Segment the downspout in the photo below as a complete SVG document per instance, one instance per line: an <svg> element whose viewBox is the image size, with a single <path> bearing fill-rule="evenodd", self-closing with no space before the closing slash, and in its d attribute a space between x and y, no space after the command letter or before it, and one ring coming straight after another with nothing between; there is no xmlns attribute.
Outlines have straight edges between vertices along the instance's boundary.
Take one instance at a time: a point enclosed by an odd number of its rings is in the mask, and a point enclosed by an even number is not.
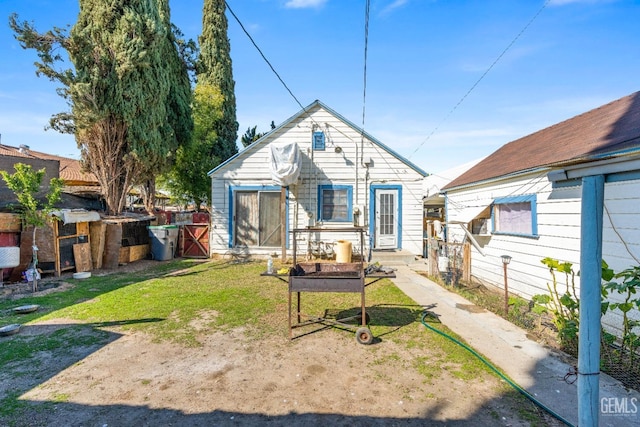
<svg viewBox="0 0 640 427"><path fill-rule="evenodd" d="M583 427L597 427L599 419L599 393L601 314L602 240L604 189L604 175L582 177L580 272L581 279L580 294L578 359L578 377L577 382L578 404L578 426Z"/></svg>

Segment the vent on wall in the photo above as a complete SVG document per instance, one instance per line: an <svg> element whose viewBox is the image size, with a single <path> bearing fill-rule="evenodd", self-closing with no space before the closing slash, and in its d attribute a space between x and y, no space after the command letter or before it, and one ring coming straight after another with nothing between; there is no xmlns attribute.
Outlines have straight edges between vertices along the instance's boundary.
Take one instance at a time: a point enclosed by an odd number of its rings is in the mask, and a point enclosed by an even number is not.
<svg viewBox="0 0 640 427"><path fill-rule="evenodd" d="M314 132L313 135L313 140L312 142L313 150L321 150L319 151L325 150L325 137L324 133L319 131L320 132Z"/></svg>

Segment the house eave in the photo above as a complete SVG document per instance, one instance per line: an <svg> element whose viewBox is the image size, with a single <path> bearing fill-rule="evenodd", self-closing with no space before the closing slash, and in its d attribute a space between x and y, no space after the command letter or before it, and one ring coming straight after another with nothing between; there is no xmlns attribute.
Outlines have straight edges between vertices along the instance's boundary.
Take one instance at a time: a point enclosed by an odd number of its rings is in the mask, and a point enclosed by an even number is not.
<svg viewBox="0 0 640 427"><path fill-rule="evenodd" d="M636 149L632 152L625 152L615 156L608 155L607 158L602 159L602 156L595 156L589 161L585 161L562 165L557 165L553 174L550 173L549 180L554 182L565 181L580 179L587 176L606 175L636 171L640 171L640 154Z"/></svg>
<svg viewBox="0 0 640 427"><path fill-rule="evenodd" d="M255 148L263 143L266 139L270 138L280 130L288 125L303 115L308 114L309 110L317 106L322 108L343 122L365 138L377 145L390 154L398 159L423 177L429 176L428 173L378 140L334 110L318 100L316 100L292 116L262 137L254 142L207 173L210 178L222 169L239 157L244 156Z"/></svg>
<svg viewBox="0 0 640 427"><path fill-rule="evenodd" d="M552 168L548 167L539 167L519 171L508 174L468 183L456 186L443 188L442 193L446 194L446 193L454 191L458 191L467 189L479 186L490 185L503 181L509 180L515 178L526 175L535 174L541 174L546 173Z"/></svg>

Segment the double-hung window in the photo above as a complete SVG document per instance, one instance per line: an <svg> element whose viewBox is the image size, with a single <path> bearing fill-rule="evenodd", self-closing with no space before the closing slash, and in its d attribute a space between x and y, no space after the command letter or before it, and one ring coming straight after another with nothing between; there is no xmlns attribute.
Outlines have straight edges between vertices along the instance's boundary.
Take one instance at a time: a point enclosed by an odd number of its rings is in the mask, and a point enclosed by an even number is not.
<svg viewBox="0 0 640 427"><path fill-rule="evenodd" d="M318 221L343 222L348 222L352 221L352 186L342 186L322 185L318 187Z"/></svg>
<svg viewBox="0 0 640 427"><path fill-rule="evenodd" d="M494 199L493 212L493 232L497 234L506 234L530 237L538 237L537 222L536 194L531 195L513 196Z"/></svg>

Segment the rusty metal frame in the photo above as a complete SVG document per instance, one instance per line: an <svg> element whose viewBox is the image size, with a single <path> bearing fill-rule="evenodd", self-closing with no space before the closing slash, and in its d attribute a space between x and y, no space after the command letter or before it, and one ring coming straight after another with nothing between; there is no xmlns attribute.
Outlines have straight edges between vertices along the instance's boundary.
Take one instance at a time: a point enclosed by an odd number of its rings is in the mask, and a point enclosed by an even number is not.
<svg viewBox="0 0 640 427"><path fill-rule="evenodd" d="M364 228L359 227L349 228L320 228L311 227L292 230L293 236L293 267L290 271L288 277L288 289L289 335L290 339L294 338L293 329L302 326L319 323L338 326L349 329L362 328L367 328L367 320L365 298L365 288L383 278L395 277L395 273L387 273L379 272L369 275L365 274L363 257L364 251ZM360 261L355 263L297 263L297 234L310 232L345 232L358 233L360 240ZM360 293L360 314L340 319L329 319L325 317L310 316L301 312L301 292L349 292ZM355 326L346 322L351 321L360 317L360 325ZM295 315L293 311L293 294L295 294L296 306ZM295 316L296 322L292 321Z"/></svg>

